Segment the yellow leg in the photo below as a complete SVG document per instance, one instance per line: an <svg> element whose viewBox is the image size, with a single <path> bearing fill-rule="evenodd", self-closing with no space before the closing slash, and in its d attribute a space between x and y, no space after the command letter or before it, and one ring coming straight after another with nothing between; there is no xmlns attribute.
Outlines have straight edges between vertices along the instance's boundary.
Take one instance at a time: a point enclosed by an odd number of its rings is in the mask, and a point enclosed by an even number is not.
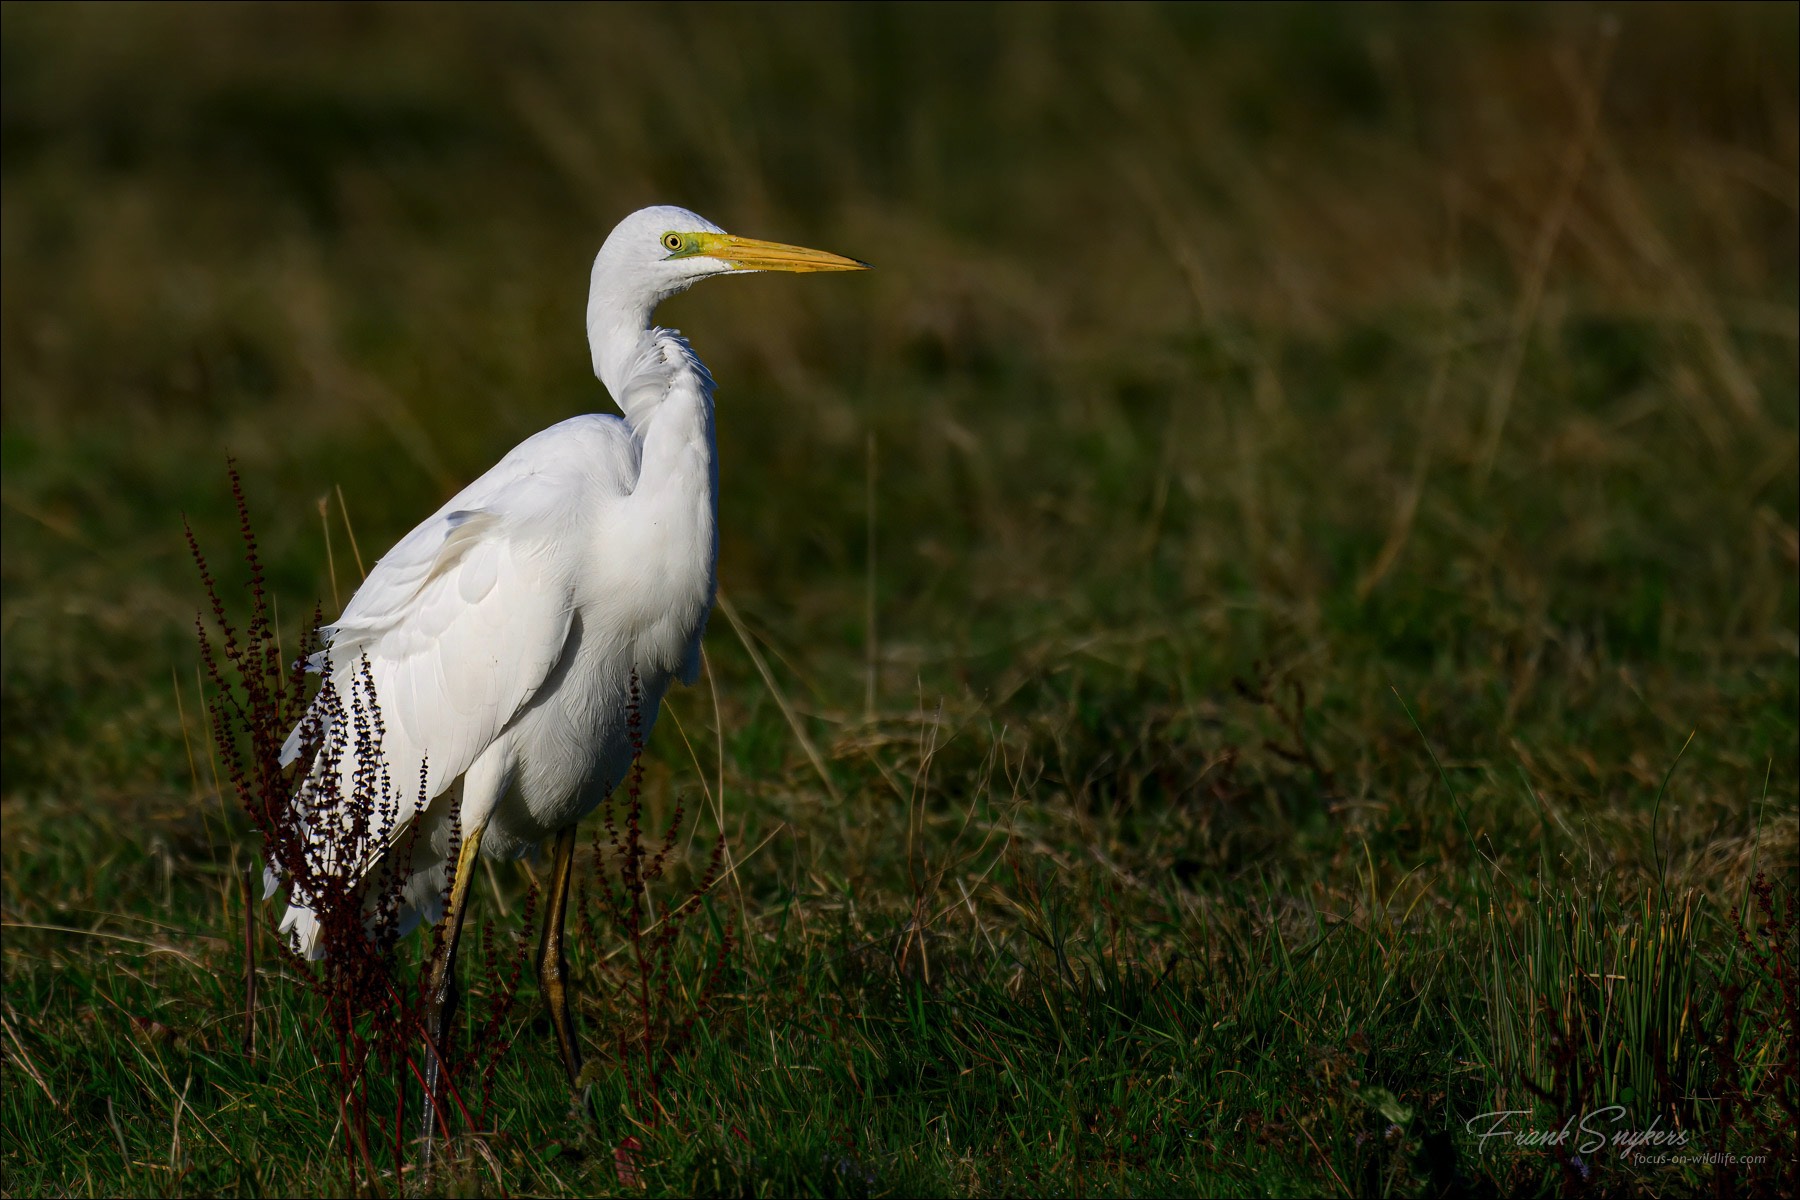
<svg viewBox="0 0 1800 1200"><path fill-rule="evenodd" d="M581 1056L569 1007L567 987L567 965L564 950L564 931L576 841L576 828L572 825L557 833L554 845L551 873L538 959L539 990L545 1002L571 1087L577 1087L581 1068Z"/></svg>
<svg viewBox="0 0 1800 1200"><path fill-rule="evenodd" d="M477 826L464 836L458 855L449 903L444 942L432 965L428 998L426 1065L426 1091L423 1119L423 1159L428 1168L432 1157L432 1139L437 1127L443 1069L440 1054L447 1051L457 1002L455 960L483 828Z"/></svg>

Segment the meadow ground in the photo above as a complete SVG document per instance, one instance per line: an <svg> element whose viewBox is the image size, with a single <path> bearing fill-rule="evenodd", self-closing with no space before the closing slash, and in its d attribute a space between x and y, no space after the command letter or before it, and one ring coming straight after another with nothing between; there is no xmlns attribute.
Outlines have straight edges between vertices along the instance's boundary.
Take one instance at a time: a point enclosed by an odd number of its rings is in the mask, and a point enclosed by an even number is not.
<svg viewBox="0 0 1800 1200"><path fill-rule="evenodd" d="M667 305L720 380L724 592L700 686L672 695L643 767L648 828L686 814L675 866L646 899L663 910L690 887L722 825L732 867L673 949L678 976L656 1019L692 1035L651 1073L615 1051L634 1033L629 946L596 914L577 940L592 1113L574 1117L531 984L485 1051L487 1098L434 1186L490 1193L942 1194L1787 1192L1800 1091L1795 999L1800 122L1794 6L1579 7L92 7L7 4L0 12L4 562L3 1190L10 1195L336 1192L354 1169L317 1000L263 942L254 1056L240 1049L248 822L214 774L193 626L205 601L181 534L184 513L244 613L226 455L242 469L287 647L316 602L331 612L369 559L530 431L608 403L590 371L580 317L591 253L619 215L648 202L683 203L734 229L871 259L867 276L720 282ZM471 1023L504 991L532 868L502 863L482 877L474 927L501 965L472 972ZM1509 1109L1508 1130L1677 1131L1661 1159L1478 1135Z"/></svg>

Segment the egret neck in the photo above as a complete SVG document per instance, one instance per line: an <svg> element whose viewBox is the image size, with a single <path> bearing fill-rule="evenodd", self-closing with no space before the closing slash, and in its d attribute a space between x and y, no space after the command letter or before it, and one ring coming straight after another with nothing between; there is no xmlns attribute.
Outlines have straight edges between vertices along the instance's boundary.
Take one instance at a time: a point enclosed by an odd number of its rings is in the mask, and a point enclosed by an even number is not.
<svg viewBox="0 0 1800 1200"><path fill-rule="evenodd" d="M650 291L616 283L603 256L595 265L590 291L588 331L595 372L621 410L640 448L639 472L631 494L637 529L648 535L639 553L662 585L648 589L666 609L672 625L704 620L716 587L718 480L711 376L680 334L651 325L655 305L678 288Z"/></svg>

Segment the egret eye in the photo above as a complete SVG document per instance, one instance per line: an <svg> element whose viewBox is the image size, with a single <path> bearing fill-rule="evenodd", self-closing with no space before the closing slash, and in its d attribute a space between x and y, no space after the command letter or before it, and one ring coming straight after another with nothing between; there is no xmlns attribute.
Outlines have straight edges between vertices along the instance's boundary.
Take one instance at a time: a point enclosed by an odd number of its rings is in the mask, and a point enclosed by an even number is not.
<svg viewBox="0 0 1800 1200"><path fill-rule="evenodd" d="M668 250L672 252L680 250L683 245L683 239L678 233L670 232L664 235L662 239L662 243Z"/></svg>

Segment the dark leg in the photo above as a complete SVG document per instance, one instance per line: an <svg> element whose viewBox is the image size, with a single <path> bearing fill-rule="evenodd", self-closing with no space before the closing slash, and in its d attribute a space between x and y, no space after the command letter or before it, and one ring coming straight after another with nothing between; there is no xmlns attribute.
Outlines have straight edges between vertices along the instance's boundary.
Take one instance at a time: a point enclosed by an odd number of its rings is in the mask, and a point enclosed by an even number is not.
<svg viewBox="0 0 1800 1200"><path fill-rule="evenodd" d="M564 951L564 930L576 842L576 828L572 824L557 834L554 844L551 874L538 960L540 991L545 1002L571 1088L577 1088L581 1069L581 1058L568 1001L566 957Z"/></svg>
<svg viewBox="0 0 1800 1200"><path fill-rule="evenodd" d="M423 1161L428 1169L431 1163L433 1138L438 1122L439 1091L442 1084L443 1065L440 1056L448 1047L458 997L455 974L455 960L482 831L478 826L465 837L459 851L449 903L446 934L440 953L433 962L428 997L426 1064L426 1093L423 1118Z"/></svg>

